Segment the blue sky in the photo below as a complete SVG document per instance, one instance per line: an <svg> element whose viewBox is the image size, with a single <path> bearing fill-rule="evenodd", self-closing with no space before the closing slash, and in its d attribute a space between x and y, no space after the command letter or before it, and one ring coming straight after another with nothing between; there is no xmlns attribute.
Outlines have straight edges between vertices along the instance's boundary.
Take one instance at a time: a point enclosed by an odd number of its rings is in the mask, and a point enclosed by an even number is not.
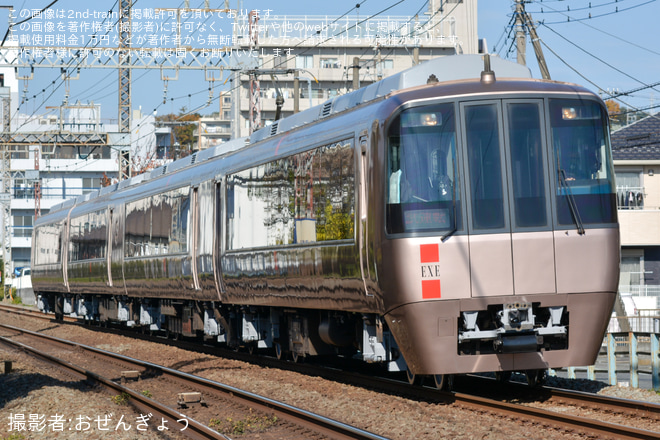
<svg viewBox="0 0 660 440"><path fill-rule="evenodd" d="M599 88L623 92L644 88L630 96L623 97L623 105L644 108L660 104L660 85L650 89L646 86L660 81L660 49L653 37L660 11L660 2L655 0L536 0L525 5L538 25L538 31L552 79L578 83L595 91ZM360 0L308 1L242 0L242 9L270 10L274 14L301 15L341 15L347 13L365 18L380 13L384 15L411 15L425 6L426 0ZM146 113L157 107L160 114L178 111L181 107L196 108L208 99L208 85L201 72L184 75L168 84L167 103L163 105L163 85L158 72L147 73L137 70L133 74L133 107L141 106ZM516 55L507 36L513 7L513 0L481 0L478 4L478 36L486 39L489 51L503 57L515 60ZM87 70L81 73L81 79L70 82L71 98L103 103L103 118L117 118L117 75L115 71ZM59 105L63 99L64 87L55 88L51 81L61 82L57 70L36 69L35 79L28 82L29 102L22 107L23 113L44 112L44 106ZM59 0L51 7L64 12L63 22L72 21L67 16L85 10L103 12L115 7L116 0L97 0L93 2L77 0ZM183 6L183 0L137 0L133 8L173 8ZM18 15L49 5L53 0L12 0ZM532 47L528 45L527 53L528 63L535 77L540 77ZM4 35L7 26L6 13L0 9L0 31ZM190 7L204 7L204 0L190 0ZM211 0L211 7L222 7L225 0ZM202 113L209 113L217 108L217 100ZM230 7L235 8L238 0L230 0ZM80 17L79 22L94 20ZM362 6L355 10L358 1ZM15 21L25 19L20 16Z"/></svg>

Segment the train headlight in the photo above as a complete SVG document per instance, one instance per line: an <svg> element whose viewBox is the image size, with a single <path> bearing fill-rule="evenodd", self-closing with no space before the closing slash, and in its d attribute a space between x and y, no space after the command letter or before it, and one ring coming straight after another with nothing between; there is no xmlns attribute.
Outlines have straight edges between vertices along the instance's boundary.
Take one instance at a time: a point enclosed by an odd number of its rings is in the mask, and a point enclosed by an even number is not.
<svg viewBox="0 0 660 440"><path fill-rule="evenodd" d="M600 113L597 107L592 105L577 105L579 106L563 107L561 108L562 120L592 120L600 118Z"/></svg>
<svg viewBox="0 0 660 440"><path fill-rule="evenodd" d="M565 120L572 120L577 118L577 112L576 108L572 107L563 107L562 110L562 119Z"/></svg>
<svg viewBox="0 0 660 440"><path fill-rule="evenodd" d="M402 128L430 127L438 126L442 125L442 113L436 112L405 112L402 116Z"/></svg>
<svg viewBox="0 0 660 440"><path fill-rule="evenodd" d="M434 113L423 113L422 116L422 125L429 126L434 126L438 125L438 118L436 114Z"/></svg>

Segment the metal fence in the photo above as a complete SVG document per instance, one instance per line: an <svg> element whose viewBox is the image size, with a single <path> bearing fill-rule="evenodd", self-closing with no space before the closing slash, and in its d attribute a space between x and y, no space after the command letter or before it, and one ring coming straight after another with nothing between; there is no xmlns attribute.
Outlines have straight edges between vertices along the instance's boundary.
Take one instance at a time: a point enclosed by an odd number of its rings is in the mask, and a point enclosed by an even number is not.
<svg viewBox="0 0 660 440"><path fill-rule="evenodd" d="M660 333L660 310L656 309L639 309L637 315L622 317L611 317L608 329L608 333L625 332L635 332Z"/></svg>
<svg viewBox="0 0 660 440"><path fill-rule="evenodd" d="M588 380L596 380L596 373L607 373L607 382L613 386L618 386L617 375L621 373L629 374L630 386L638 389L640 375L650 375L652 389L660 393L660 332L634 332L608 332L605 337L596 364L586 367L571 367L567 368L568 378L576 379L576 371L586 371ZM550 376L557 373L553 370L549 370Z"/></svg>

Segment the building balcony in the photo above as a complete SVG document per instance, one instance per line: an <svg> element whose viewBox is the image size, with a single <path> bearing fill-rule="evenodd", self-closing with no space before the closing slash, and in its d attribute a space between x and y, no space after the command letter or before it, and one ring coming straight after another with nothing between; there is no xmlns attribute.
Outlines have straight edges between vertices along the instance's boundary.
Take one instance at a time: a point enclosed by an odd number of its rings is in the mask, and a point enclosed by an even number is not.
<svg viewBox="0 0 660 440"><path fill-rule="evenodd" d="M660 285L652 285L637 284L633 285L619 285L619 292L621 296L633 296L638 297L642 296L655 297L660 297Z"/></svg>
<svg viewBox="0 0 660 440"><path fill-rule="evenodd" d="M31 248L31 237L32 227L27 228L21 227L13 227L13 233L11 239L11 247L15 249L16 248ZM28 233L29 231L29 236L23 236Z"/></svg>
<svg viewBox="0 0 660 440"><path fill-rule="evenodd" d="M53 172L66 172L70 171L81 172L117 172L117 160L114 158L100 158L93 155L87 159L77 158L72 158L50 159L44 155L40 161L40 173ZM34 170L34 161L31 159L12 159L12 168L16 170Z"/></svg>
<svg viewBox="0 0 660 440"><path fill-rule="evenodd" d="M660 209L648 207L641 209L618 209L618 215L620 228L621 246L639 246L660 245Z"/></svg>

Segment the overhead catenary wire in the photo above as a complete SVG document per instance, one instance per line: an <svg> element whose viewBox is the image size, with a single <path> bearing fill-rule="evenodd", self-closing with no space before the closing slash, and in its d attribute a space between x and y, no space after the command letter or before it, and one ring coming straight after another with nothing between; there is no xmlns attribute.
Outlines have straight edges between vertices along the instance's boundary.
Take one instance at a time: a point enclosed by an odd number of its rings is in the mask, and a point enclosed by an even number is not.
<svg viewBox="0 0 660 440"><path fill-rule="evenodd" d="M540 24L568 43L577 48L584 53L597 60L608 67L625 76L641 84L647 88L651 88L656 91L658 91L654 85L650 85L627 73L620 69L605 61L601 58L593 54L576 43L570 39L567 38L547 25L543 23Z"/></svg>
<svg viewBox="0 0 660 440"><path fill-rule="evenodd" d="M322 41L320 41L313 46L307 47L298 55L302 55L326 42L331 41L332 38L335 38L353 29L359 25L367 21L384 13L398 5L406 1L407 0L399 0L394 3L386 7L364 19L358 20L353 26L348 26L337 33L329 37ZM334 23L341 18L345 16L353 10L357 9L368 0L364 0L360 3L356 4L356 6L330 23ZM308 37L295 45L293 48L299 47L303 43L313 37ZM191 111L178 116L178 119L182 118L192 113ZM234 85L230 88L230 92L240 87L240 83L239 85ZM214 101L219 98L219 96L213 99Z"/></svg>
<svg viewBox="0 0 660 440"><path fill-rule="evenodd" d="M628 11L658 1L656 0L648 0L638 4L623 8L619 8L619 6L615 6L615 10L595 15L590 14L585 17L576 18L576 17L567 13L589 10L589 7L578 8L570 9L570 5L567 10L560 10L550 7L551 11L549 13L564 15L567 20L551 22L547 24L560 24L568 22L576 22L590 20L604 17ZM616 0L604 4L596 5L596 7L602 7L614 5L619 5L625 2L627 0ZM548 1L537 1L539 0L530 2L540 6L547 6ZM542 7L540 11L530 11L531 13L538 14L548 14ZM564 0L561 2L566 3Z"/></svg>

